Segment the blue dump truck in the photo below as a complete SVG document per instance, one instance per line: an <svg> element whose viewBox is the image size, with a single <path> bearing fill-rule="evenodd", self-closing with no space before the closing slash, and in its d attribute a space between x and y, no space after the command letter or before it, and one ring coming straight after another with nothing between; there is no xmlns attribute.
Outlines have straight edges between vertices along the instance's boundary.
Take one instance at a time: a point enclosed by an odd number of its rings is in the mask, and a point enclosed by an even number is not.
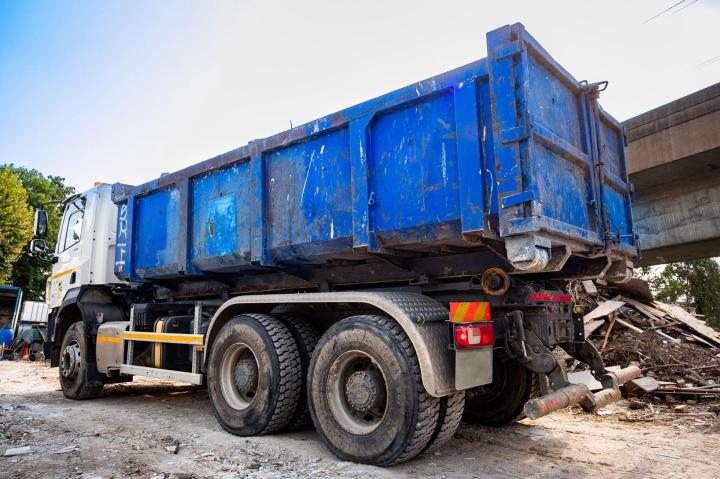
<svg viewBox="0 0 720 479"><path fill-rule="evenodd" d="M234 150L136 187L103 184L63 201L63 220L55 252L45 252L46 211L38 211L31 251L54 262L47 295L51 313L50 334L45 353L50 365L58 365L63 394L72 399L94 398L105 384L131 380L135 375L206 385L214 414L225 431L242 436L266 434L313 425L332 452L342 459L377 465L391 465L439 447L451 437L461 421L498 426L526 417L534 419L575 403L590 411L619 398L619 385L639 374L637 367L608 372L595 348L584 338L583 313L566 289L569 279L599 278L619 282L629 280L637 250L621 125L599 107L598 96L607 84L578 81L560 65L517 23L487 34L488 57ZM571 384L553 352L556 347L588 365L605 389L593 395L585 385Z"/></svg>

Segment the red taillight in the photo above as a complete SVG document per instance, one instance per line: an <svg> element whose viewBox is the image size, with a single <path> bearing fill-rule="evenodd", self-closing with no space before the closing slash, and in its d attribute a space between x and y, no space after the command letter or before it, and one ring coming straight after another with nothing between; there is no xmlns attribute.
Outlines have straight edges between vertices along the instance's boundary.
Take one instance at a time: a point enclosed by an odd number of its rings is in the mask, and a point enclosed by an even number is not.
<svg viewBox="0 0 720 479"><path fill-rule="evenodd" d="M470 324L455 324L455 343L457 348L473 348L493 345L495 338L493 323L474 323Z"/></svg>
<svg viewBox="0 0 720 479"><path fill-rule="evenodd" d="M558 302L572 302L572 296L563 294L543 293L532 293L530 297L533 301Z"/></svg>

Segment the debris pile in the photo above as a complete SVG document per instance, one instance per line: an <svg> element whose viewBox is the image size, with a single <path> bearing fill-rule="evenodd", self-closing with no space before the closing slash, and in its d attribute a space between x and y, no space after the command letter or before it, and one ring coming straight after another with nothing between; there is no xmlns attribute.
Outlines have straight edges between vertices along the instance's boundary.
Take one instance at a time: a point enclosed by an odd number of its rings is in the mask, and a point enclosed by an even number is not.
<svg viewBox="0 0 720 479"><path fill-rule="evenodd" d="M571 293L576 301L584 306L586 313L584 317L586 336L597 346L607 366L618 365L622 367L633 364L642 368L644 377L630 383L625 391L631 394L649 395L667 402L720 400L720 334L682 307L653 300L647 284L635 278L630 285L610 285L601 281L594 282L588 281L576 282L571 285Z"/></svg>

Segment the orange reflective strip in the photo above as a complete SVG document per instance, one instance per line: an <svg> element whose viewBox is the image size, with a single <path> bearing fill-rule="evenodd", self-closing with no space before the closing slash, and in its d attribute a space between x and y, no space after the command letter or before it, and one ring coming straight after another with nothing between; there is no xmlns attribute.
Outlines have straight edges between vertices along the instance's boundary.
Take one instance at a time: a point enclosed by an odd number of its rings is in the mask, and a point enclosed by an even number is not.
<svg viewBox="0 0 720 479"><path fill-rule="evenodd" d="M71 268L56 274L56 275L51 276L51 280L57 279L58 278L71 273L80 269L80 268L81 267L78 266Z"/></svg>
<svg viewBox="0 0 720 479"><path fill-rule="evenodd" d="M473 322L487 320L491 320L489 303L485 302L450 302L450 318L451 322Z"/></svg>
<svg viewBox="0 0 720 479"><path fill-rule="evenodd" d="M161 342L170 342L182 344L198 344L202 345L203 341L203 335L183 334L175 334L143 332L128 332L124 332L124 338L127 339L154 342L156 341Z"/></svg>
<svg viewBox="0 0 720 479"><path fill-rule="evenodd" d="M122 341L122 338L110 336L97 336L97 342L119 343L123 342Z"/></svg>
<svg viewBox="0 0 720 479"><path fill-rule="evenodd" d="M472 302L469 306L464 318L463 319L464 322L469 322L473 321L477 312L480 303L476 302Z"/></svg>

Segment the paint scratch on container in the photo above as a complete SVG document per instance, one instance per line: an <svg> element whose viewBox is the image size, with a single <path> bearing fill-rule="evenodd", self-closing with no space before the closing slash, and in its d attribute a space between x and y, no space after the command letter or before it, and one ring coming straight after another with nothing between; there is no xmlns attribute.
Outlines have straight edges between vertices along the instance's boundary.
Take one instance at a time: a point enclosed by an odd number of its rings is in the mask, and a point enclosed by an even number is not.
<svg viewBox="0 0 720 479"><path fill-rule="evenodd" d="M441 158L442 174L444 186L448 184L447 165L447 156L445 142L441 142Z"/></svg>
<svg viewBox="0 0 720 479"><path fill-rule="evenodd" d="M306 175L303 186L300 200L300 204L302 205L307 184L309 176L310 173L313 165L314 159L314 150L311 155L310 163L309 164L307 170Z"/></svg>

